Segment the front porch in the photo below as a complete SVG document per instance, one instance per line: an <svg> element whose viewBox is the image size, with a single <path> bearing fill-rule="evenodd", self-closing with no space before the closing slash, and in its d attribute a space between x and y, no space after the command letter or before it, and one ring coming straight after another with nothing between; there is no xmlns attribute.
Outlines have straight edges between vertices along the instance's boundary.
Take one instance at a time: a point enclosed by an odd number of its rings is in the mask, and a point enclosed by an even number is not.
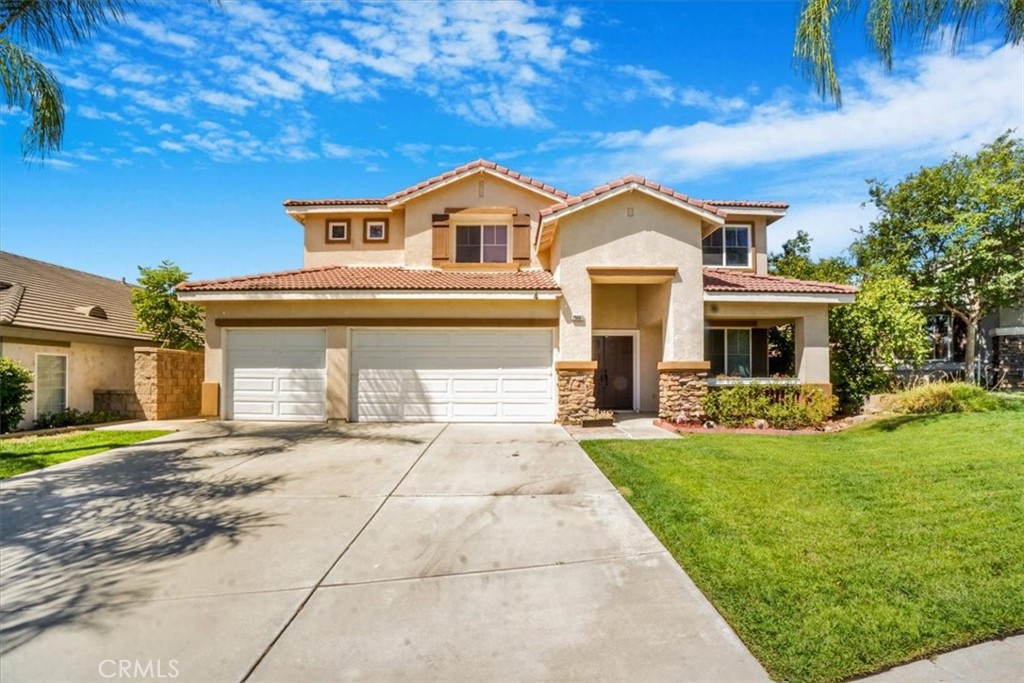
<svg viewBox="0 0 1024 683"><path fill-rule="evenodd" d="M565 424L577 424L601 411L651 413L667 420L697 421L703 418L702 399L711 388L743 384L814 384L830 393L828 370L828 304L814 301L712 302L696 301L679 287L679 276L669 269L623 269L616 273L609 269L593 270L588 292L589 314L564 309L561 327L563 358L555 365L558 377L558 420ZM588 357L569 359L565 351L589 349Z"/></svg>

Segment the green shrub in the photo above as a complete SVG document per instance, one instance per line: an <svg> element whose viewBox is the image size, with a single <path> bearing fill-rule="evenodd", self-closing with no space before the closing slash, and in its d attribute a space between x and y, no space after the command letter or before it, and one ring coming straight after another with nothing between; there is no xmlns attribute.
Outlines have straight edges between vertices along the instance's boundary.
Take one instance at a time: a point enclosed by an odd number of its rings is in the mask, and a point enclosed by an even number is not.
<svg viewBox="0 0 1024 683"><path fill-rule="evenodd" d="M85 412L72 408L66 408L59 412L41 414L35 419L35 429L43 429L96 424L120 421L124 419L123 415L105 411L97 411Z"/></svg>
<svg viewBox="0 0 1024 683"><path fill-rule="evenodd" d="M826 395L816 386L743 385L711 390L703 400L703 408L709 419L723 425L733 427L751 427L756 420L763 419L773 428L784 429L798 429L819 425L831 416L835 408L835 398Z"/></svg>
<svg viewBox="0 0 1024 683"><path fill-rule="evenodd" d="M988 412L1011 408L1002 398L975 385L959 382L950 383L933 383L924 385L896 394L886 402L886 407L896 413L917 414Z"/></svg>
<svg viewBox="0 0 1024 683"><path fill-rule="evenodd" d="M24 416L24 405L33 395L32 385L33 379L32 373L14 360L6 357L0 357L0 433L6 433L15 430Z"/></svg>

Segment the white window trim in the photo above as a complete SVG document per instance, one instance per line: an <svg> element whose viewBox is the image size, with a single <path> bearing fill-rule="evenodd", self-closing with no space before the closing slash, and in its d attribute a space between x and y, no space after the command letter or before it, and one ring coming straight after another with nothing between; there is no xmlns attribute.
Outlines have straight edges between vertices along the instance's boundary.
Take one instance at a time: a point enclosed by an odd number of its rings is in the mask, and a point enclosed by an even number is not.
<svg viewBox="0 0 1024 683"><path fill-rule="evenodd" d="M711 331L721 330L725 331L725 337L723 340L723 369L726 376L732 377L729 372L728 354L728 341L729 331L748 331L748 337L747 354L748 366L750 367L751 377L753 376L753 366L752 343L753 339L752 330L755 328L747 327L726 327L714 326L707 329Z"/></svg>
<svg viewBox="0 0 1024 683"><path fill-rule="evenodd" d="M34 372L33 383L34 387L33 398L33 421L39 417L38 402L39 393L38 378L39 378L38 365L40 356L50 356L63 357L65 360L65 381L64 386L65 394L64 409L70 408L70 390L71 386L70 375L70 355L66 353L42 352L36 352L34 358Z"/></svg>
<svg viewBox="0 0 1024 683"><path fill-rule="evenodd" d="M389 237L388 233L389 227L389 221L378 219L365 219L363 240L367 243L384 243L389 241ZM381 237L377 238L370 237L370 231L372 226L379 225L384 229Z"/></svg>
<svg viewBox="0 0 1024 683"><path fill-rule="evenodd" d="M641 380L640 372L639 339L639 330L623 329L594 329L592 332L592 337L605 336L625 336L632 337L633 341L633 405L632 412L636 413L640 412Z"/></svg>
<svg viewBox="0 0 1024 683"><path fill-rule="evenodd" d="M748 269L752 268L753 256L753 233L752 226L748 224L728 224L728 223L710 232L702 240L718 231L722 231L722 241L721 264L705 266L708 267L742 269ZM726 242L725 231L730 228L735 229L743 229L747 234L746 263L742 265L728 265L725 263L726 259L726 251L727 247ZM702 265L704 254L702 245Z"/></svg>
<svg viewBox="0 0 1024 683"><path fill-rule="evenodd" d="M349 220L327 220L327 242L351 242L351 225ZM340 238L334 237L333 230L337 226L344 226L345 230L345 236Z"/></svg>
<svg viewBox="0 0 1024 683"><path fill-rule="evenodd" d="M454 241L452 253L453 255L452 263L459 263L487 265L495 265L498 263L504 263L506 264L511 262L512 228L511 222L499 221L495 221L491 218L471 221L473 222L462 220L455 224L451 234ZM505 261L501 262L487 262L483 261L483 247L484 249L483 237L484 227L506 227ZM458 239L458 229L461 227L469 228L476 227L480 228L480 261L457 261Z"/></svg>

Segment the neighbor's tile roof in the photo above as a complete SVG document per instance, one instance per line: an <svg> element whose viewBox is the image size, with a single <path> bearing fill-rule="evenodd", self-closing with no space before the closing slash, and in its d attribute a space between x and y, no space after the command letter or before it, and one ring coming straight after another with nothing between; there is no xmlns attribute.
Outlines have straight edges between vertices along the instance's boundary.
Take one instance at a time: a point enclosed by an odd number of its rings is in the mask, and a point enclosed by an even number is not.
<svg viewBox="0 0 1024 683"><path fill-rule="evenodd" d="M543 209L539 212L542 217L546 217L588 200L605 194L623 186L634 183L645 187L664 195L723 218L727 217L727 213L708 202L692 198L669 187L635 174L628 174L580 194L568 197L562 202Z"/></svg>
<svg viewBox="0 0 1024 683"><path fill-rule="evenodd" d="M134 317L129 297L133 287L123 282L0 251L0 325L149 341L151 336L136 331L138 323ZM105 319L88 315L88 310L96 306L100 307L106 315Z"/></svg>
<svg viewBox="0 0 1024 683"><path fill-rule="evenodd" d="M380 198L358 198L354 199L302 199L296 200L288 199L283 202L285 207L320 206L352 206L375 205L386 205L387 201Z"/></svg>
<svg viewBox="0 0 1024 683"><path fill-rule="evenodd" d="M704 200L709 204L720 207L724 206L731 207L754 208L779 209L789 209L789 204L785 202L777 201L734 200Z"/></svg>
<svg viewBox="0 0 1024 683"><path fill-rule="evenodd" d="M487 169L506 176L521 183L529 185L555 196L562 198L567 198L569 194L552 186L490 161L479 159L466 164L411 186L387 196L386 200L393 201L423 190L457 176L478 168Z"/></svg>
<svg viewBox="0 0 1024 683"><path fill-rule="evenodd" d="M853 286L821 282L807 281L726 269L704 267L704 290L710 292L787 293L851 294L859 291Z"/></svg>
<svg viewBox="0 0 1024 683"><path fill-rule="evenodd" d="M223 291L329 290L558 290L558 286L548 271L530 270L511 272L473 272L411 269L399 267L362 267L329 266L224 279L183 283L177 287L180 292Z"/></svg>

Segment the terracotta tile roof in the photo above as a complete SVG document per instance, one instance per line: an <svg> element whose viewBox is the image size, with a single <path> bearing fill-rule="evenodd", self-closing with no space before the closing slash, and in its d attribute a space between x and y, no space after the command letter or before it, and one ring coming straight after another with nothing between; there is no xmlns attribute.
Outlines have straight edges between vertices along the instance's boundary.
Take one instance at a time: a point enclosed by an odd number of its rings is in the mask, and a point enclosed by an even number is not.
<svg viewBox="0 0 1024 683"><path fill-rule="evenodd" d="M812 281L807 281L726 269L704 267L704 290L710 292L787 293L853 294L859 290L854 286Z"/></svg>
<svg viewBox="0 0 1024 683"><path fill-rule="evenodd" d="M135 331L138 325L130 301L132 286L119 281L5 252L0 252L0 324L18 327L103 336L142 341L151 341L150 335Z"/></svg>
<svg viewBox="0 0 1024 683"><path fill-rule="evenodd" d="M585 201L602 195L629 184L636 184L650 189L664 195L723 218L727 216L726 212L707 202L690 197L673 189L635 174L628 174L580 194L568 197L562 202L540 210L540 216L545 217L557 213Z"/></svg>
<svg viewBox="0 0 1024 683"><path fill-rule="evenodd" d="M387 205L387 200L380 198L357 198L355 199L289 199L284 201L283 206L288 207L319 206L345 206L368 205Z"/></svg>
<svg viewBox="0 0 1024 683"><path fill-rule="evenodd" d="M361 267L328 266L322 267L215 280L182 283L177 290L183 292L230 291L324 290L558 290L558 286L548 271L530 270L510 272L475 272L411 269L399 267Z"/></svg>
<svg viewBox="0 0 1024 683"><path fill-rule="evenodd" d="M704 200L709 204L721 207L721 206L751 208L782 209L788 209L790 205L786 202L776 201L729 200Z"/></svg>
<svg viewBox="0 0 1024 683"><path fill-rule="evenodd" d="M567 198L569 194L550 185L534 179L488 160L478 159L389 195L385 199L389 202L397 200L478 168L487 169L506 176L521 183L528 185L560 198Z"/></svg>

